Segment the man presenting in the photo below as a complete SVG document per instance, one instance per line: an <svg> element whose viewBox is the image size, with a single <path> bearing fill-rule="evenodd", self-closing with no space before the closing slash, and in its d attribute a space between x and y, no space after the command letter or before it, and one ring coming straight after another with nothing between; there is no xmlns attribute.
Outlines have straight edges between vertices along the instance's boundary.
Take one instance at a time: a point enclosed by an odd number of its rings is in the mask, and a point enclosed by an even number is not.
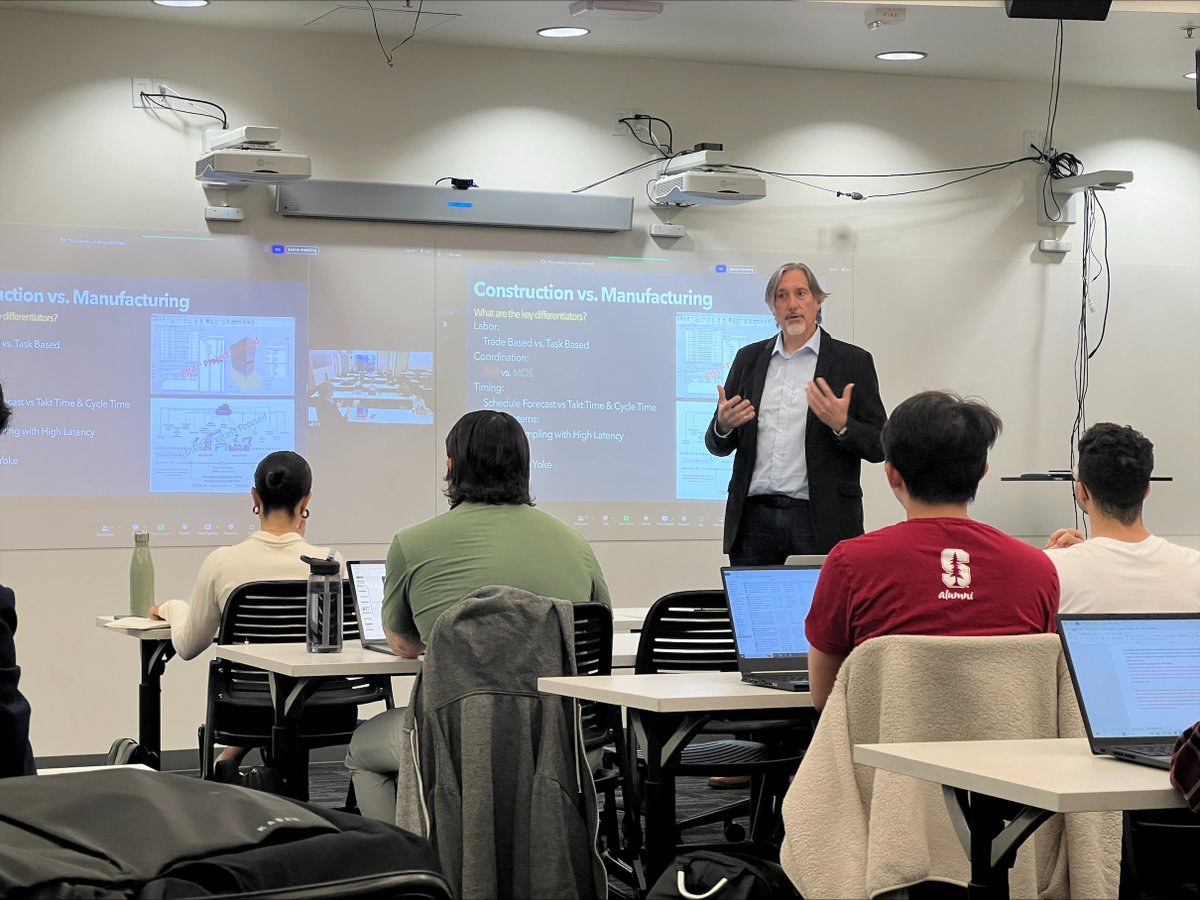
<svg viewBox="0 0 1200 900"><path fill-rule="evenodd" d="M719 386L717 409L704 437L707 449L716 456L735 454L725 517L723 548L733 565L781 565L790 554L826 554L838 541L864 533L860 461L880 462L883 458L879 435L886 416L871 355L859 347L834 339L819 326L825 293L808 265L786 262L768 280L765 298L781 331L775 337L743 347L733 361L724 386Z"/></svg>

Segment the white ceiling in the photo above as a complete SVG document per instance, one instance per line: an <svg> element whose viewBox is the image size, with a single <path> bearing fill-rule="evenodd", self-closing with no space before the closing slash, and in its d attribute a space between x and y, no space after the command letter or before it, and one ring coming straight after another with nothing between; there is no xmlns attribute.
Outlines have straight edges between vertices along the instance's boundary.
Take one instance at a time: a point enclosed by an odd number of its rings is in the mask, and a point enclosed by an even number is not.
<svg viewBox="0 0 1200 900"><path fill-rule="evenodd" d="M1044 83L1049 79L1055 22L1049 20L1007 19L1002 0L911 0L887 4L860 0L665 0L662 15L640 22L568 15L569 0L353 0L214 0L203 9L165 9L145 0L0 0L0 8L145 19L162 23L332 33L361 37L365 51L384 55L376 40L370 5L384 45L390 52L416 28L412 43L469 45L800 68ZM1187 91L1196 89L1182 74L1192 69L1200 39L1200 0L1116 0L1106 22L1065 22L1063 82L1098 86ZM906 9L905 23L868 30L866 12L882 5ZM582 39L548 40L534 34L539 27L582 24L592 32ZM882 63L873 54L890 49L923 49L929 58L918 63ZM1183 27L1197 25L1195 37L1187 40Z"/></svg>

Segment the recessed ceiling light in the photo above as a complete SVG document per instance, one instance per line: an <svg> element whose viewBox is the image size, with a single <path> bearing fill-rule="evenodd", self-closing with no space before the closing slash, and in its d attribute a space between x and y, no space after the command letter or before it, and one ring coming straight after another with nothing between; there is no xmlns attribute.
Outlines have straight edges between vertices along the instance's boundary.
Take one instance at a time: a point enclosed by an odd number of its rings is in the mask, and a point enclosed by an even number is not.
<svg viewBox="0 0 1200 900"><path fill-rule="evenodd" d="M550 27L546 28L538 29L537 34L540 36L550 38L565 38L580 37L589 34L589 29L578 27Z"/></svg>
<svg viewBox="0 0 1200 900"><path fill-rule="evenodd" d="M1197 74L1195 71L1191 71L1184 74L1184 78L1195 80L1197 78Z"/></svg>
<svg viewBox="0 0 1200 900"><path fill-rule="evenodd" d="M153 4L165 7L176 8L196 8L208 5L209 0L153 0Z"/></svg>
<svg viewBox="0 0 1200 900"><path fill-rule="evenodd" d="M927 54L920 51L890 51L876 54L876 58L885 61L915 61L925 59Z"/></svg>

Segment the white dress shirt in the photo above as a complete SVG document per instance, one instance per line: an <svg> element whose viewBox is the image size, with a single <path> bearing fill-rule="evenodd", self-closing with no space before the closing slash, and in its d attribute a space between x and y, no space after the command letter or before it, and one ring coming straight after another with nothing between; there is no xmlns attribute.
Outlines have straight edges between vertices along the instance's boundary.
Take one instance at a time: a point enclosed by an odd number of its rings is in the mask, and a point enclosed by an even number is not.
<svg viewBox="0 0 1200 900"><path fill-rule="evenodd" d="M805 446L808 406L805 386L814 379L822 331L818 327L808 342L791 354L785 352L782 332L778 335L768 366L762 397L756 412L758 420L756 459L748 492L750 496L775 494L808 500L809 490Z"/></svg>

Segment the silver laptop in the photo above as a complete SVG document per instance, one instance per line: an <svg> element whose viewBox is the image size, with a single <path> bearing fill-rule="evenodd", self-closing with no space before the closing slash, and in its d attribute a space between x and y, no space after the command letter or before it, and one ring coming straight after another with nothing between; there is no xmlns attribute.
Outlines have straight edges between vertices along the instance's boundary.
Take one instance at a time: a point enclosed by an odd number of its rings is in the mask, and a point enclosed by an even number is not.
<svg viewBox="0 0 1200 900"><path fill-rule="evenodd" d="M1059 614L1058 627L1093 753L1165 769L1169 768L1171 753L1179 733L1200 719L1200 614L1146 614Z"/></svg>
<svg viewBox="0 0 1200 900"><path fill-rule="evenodd" d="M722 567L722 578L728 602L742 680L747 683L789 691L809 691L808 646L804 626L820 571L819 562L799 566Z"/></svg>
<svg viewBox="0 0 1200 900"><path fill-rule="evenodd" d="M384 582L386 566L384 560L347 561L347 569L360 629L360 640L364 648L390 654L393 652L388 644L383 625Z"/></svg>

